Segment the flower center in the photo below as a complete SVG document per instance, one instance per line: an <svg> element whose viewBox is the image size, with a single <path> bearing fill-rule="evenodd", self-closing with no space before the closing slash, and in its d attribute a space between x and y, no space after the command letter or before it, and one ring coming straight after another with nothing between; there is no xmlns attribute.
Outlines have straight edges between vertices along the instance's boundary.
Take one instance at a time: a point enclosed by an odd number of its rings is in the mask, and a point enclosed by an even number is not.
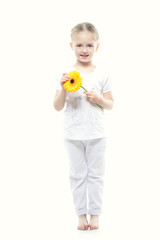
<svg viewBox="0 0 160 240"><path fill-rule="evenodd" d="M70 82L72 85L74 83L74 79L71 79Z"/></svg>

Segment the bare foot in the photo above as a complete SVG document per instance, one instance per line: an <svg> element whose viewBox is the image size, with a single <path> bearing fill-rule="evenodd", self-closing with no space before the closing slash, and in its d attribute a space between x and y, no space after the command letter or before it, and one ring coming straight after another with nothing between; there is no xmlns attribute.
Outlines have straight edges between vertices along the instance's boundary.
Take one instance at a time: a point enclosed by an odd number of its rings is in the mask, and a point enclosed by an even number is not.
<svg viewBox="0 0 160 240"><path fill-rule="evenodd" d="M88 226L89 228L88 223L86 216L86 214L83 215L80 215L79 217L79 221L77 229L80 230L88 230Z"/></svg>
<svg viewBox="0 0 160 240"><path fill-rule="evenodd" d="M99 227L99 223L98 219L99 219L98 215L91 215L90 218L90 223L89 224L90 230L98 229Z"/></svg>

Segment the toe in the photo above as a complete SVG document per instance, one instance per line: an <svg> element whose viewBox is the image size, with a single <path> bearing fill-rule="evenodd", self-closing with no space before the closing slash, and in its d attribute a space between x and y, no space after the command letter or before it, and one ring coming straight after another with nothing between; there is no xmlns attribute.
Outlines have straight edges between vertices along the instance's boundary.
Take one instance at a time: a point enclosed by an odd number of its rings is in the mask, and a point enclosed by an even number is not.
<svg viewBox="0 0 160 240"><path fill-rule="evenodd" d="M95 224L94 229L98 229L98 226L96 225Z"/></svg>
<svg viewBox="0 0 160 240"><path fill-rule="evenodd" d="M85 226L83 225L81 225L80 228L80 230L85 230Z"/></svg>
<svg viewBox="0 0 160 240"><path fill-rule="evenodd" d="M78 226L77 229L79 230L83 230L83 227L82 226Z"/></svg>
<svg viewBox="0 0 160 240"><path fill-rule="evenodd" d="M91 224L90 226L90 230L93 230L93 228Z"/></svg>

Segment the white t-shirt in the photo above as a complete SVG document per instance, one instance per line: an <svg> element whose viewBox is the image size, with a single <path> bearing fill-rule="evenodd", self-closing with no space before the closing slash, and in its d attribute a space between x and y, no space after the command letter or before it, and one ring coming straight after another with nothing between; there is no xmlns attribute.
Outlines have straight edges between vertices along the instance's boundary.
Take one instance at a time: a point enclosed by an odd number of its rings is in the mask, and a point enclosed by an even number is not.
<svg viewBox="0 0 160 240"><path fill-rule="evenodd" d="M64 138L68 139L79 140L95 139L98 138L105 137L104 123L104 119L105 109L104 112L95 104L88 101L85 94L83 93L84 91L81 87L79 90L73 93L67 92L66 94L64 116ZM109 76L105 71L100 69L96 67L94 71L90 73L79 73L82 79L82 83L84 87L85 87L87 91L91 90L95 92L100 96L106 92L111 91L111 84ZM61 90L62 88L60 81L63 73L66 72L68 73L75 70L73 66L72 66L59 73L56 80L56 90Z"/></svg>

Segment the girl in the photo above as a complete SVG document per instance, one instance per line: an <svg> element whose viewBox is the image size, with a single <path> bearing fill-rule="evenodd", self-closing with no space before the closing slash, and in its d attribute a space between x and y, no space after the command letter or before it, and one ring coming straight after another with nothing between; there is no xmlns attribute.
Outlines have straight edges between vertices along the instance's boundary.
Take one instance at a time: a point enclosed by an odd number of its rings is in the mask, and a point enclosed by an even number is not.
<svg viewBox="0 0 160 240"><path fill-rule="evenodd" d="M79 217L78 230L98 229L99 227L98 218L101 213L102 203L103 182L106 142L106 138L104 130L103 121L104 112L95 104L98 104L108 110L113 108L113 98L111 90L111 86L109 78L105 71L99 69L94 65L92 61L94 54L99 49L99 35L97 30L93 24L86 22L76 25L71 32L71 40L70 45L76 56L76 62L65 71L57 77L57 82L56 93L54 99L54 108L58 111L62 110L65 107L64 136L64 141L70 160L70 183L76 212ZM63 85L70 77L66 75L72 70L80 72L80 76L82 77L84 87L89 91L86 92L80 88L77 92L71 93L66 91ZM90 214L90 221L87 220L87 214Z"/></svg>

